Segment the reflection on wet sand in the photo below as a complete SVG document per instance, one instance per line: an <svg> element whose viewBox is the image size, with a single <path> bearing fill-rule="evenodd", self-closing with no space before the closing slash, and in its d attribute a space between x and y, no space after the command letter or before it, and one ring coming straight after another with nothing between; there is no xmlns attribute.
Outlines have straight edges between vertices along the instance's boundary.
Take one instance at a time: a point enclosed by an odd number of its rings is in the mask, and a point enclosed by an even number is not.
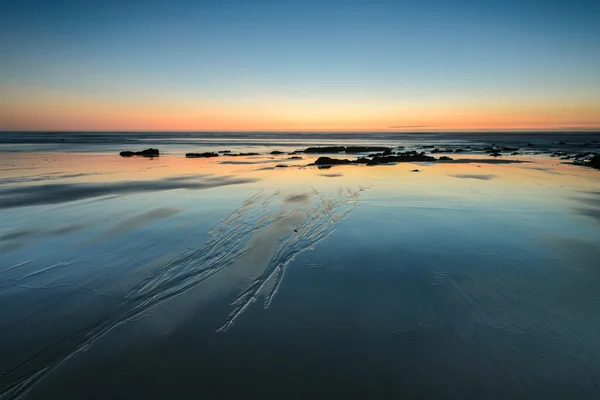
<svg viewBox="0 0 600 400"><path fill-rule="evenodd" d="M53 388L65 398L74 393L113 393L128 385L132 391L164 378L160 373L182 376L188 374L197 381L181 387L207 396L212 379L231 399L248 390L247 367L231 373L240 364L261 370L252 378L269 386L291 374L307 384L313 396L324 386L333 394L341 389L324 378L333 370L352 392L358 385L358 375L371 387L381 388L382 398L400 398L405 385L422 389L433 376L475 376L483 370L489 381L472 380L474 394L504 388L510 377L509 391L522 390L519 381L525 375L533 392L546 393L547 384L534 373L550 364L546 377L556 381L561 395L571 387L558 381L568 373L570 381L586 384L576 365L595 373L597 331L594 308L597 304L598 185L599 171L561 163L547 156L528 155L520 162L454 154L457 162L405 163L376 166L339 165L328 171L309 166L317 157L303 155L302 166L288 163L289 168L273 168L289 155L238 157L235 164L221 163L217 157L189 159L167 153L158 159L124 159L114 154L12 154L1 162L12 165L0 171L0 206L5 208L0 233L0 323L0 399L45 397ZM439 393L461 393L465 386L449 378L439 383ZM275 395L290 397L300 386L280 384ZM207 363L203 368L178 362L187 355ZM180 344L162 333L168 330L184 337ZM591 361L571 356L585 348ZM112 368L97 368L109 357L116 361ZM157 326L165 327L156 343L152 343ZM120 343L127 341L140 348L138 353ZM300 367L288 366L288 360L304 360ZM246 397L261 398L259 388ZM178 390L180 383L174 383L165 390ZM397 371L407 378L400 386Z"/></svg>
<svg viewBox="0 0 600 400"><path fill-rule="evenodd" d="M138 285L134 287L118 305L112 315L97 322L93 327L80 332L73 332L68 339L71 345L64 353L48 357L54 351L51 347L46 349L5 373L6 377L23 376L4 391L1 398L16 398L26 393L44 376L76 353L88 347L115 327L127 322L159 304L191 289L223 272L238 280L231 280L232 284L247 282L231 305L233 310L217 330L224 331L230 328L246 309L260 297L264 297L264 308L268 307L277 292L288 265L297 254L310 248L331 233L339 222L343 220L358 202L360 192L364 189L340 191L337 196L329 197L315 190L309 193L285 195L278 191L268 194L260 193L249 198L233 213L213 227L208 241L199 248L184 251L163 267L156 269ZM174 214L178 210L160 209L120 224L116 229L122 230L128 225L142 222L149 218L158 218ZM17 269L27 264L15 265L10 269ZM32 274L44 273L44 269Z"/></svg>

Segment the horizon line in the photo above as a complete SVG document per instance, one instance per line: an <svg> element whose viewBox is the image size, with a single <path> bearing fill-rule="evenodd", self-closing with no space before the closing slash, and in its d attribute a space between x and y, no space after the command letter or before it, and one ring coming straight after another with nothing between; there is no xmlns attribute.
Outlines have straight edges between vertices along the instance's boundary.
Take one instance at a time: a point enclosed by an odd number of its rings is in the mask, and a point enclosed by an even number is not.
<svg viewBox="0 0 600 400"><path fill-rule="evenodd" d="M466 129L408 130L362 130L358 131L350 130L292 130L202 130L181 129L167 130L162 129L158 130L144 128L142 129L112 129L108 130L104 129L48 129L16 130L0 129L0 133L110 133L129 132L152 133L288 133L292 134L297 133L325 133L334 134L353 133L351 134L370 133L393 134L397 133L414 134L457 133L561 133L600 133L600 127L561 127L559 128L519 128L503 129L499 128L495 129Z"/></svg>

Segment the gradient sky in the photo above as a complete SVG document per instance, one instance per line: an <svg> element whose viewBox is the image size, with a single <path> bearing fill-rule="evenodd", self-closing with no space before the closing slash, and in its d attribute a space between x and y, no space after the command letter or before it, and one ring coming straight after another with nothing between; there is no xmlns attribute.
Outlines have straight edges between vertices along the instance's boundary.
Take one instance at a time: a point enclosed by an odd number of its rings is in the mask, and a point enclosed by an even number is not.
<svg viewBox="0 0 600 400"><path fill-rule="evenodd" d="M600 128L600 1L251 1L216 0L212 1L0 1L0 130L152 130L349 131Z"/></svg>

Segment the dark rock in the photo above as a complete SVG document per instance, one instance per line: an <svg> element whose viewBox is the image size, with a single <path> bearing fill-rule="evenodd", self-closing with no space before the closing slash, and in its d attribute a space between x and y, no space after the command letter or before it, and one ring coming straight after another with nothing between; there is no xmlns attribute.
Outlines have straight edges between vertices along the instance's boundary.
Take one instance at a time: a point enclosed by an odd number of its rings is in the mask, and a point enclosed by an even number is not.
<svg viewBox="0 0 600 400"><path fill-rule="evenodd" d="M450 157L446 156L442 156L438 159L441 161L451 161L454 160Z"/></svg>
<svg viewBox="0 0 600 400"><path fill-rule="evenodd" d="M586 159L580 160L574 160L572 164L585 166L597 169L600 169L600 154L595 154L591 157Z"/></svg>
<svg viewBox="0 0 600 400"><path fill-rule="evenodd" d="M218 153L223 153L221 154L227 153L231 153L231 151L229 150L220 150L222 151L218 151Z"/></svg>
<svg viewBox="0 0 600 400"><path fill-rule="evenodd" d="M381 152L388 154L392 154L392 149L387 147L375 146L346 146L348 147L340 146L327 146L325 147L309 147L302 152L307 153L339 153L344 152L349 154L356 153Z"/></svg>
<svg viewBox="0 0 600 400"><path fill-rule="evenodd" d="M344 146L329 146L327 147L309 147L302 152L307 153L338 153L346 151Z"/></svg>
<svg viewBox="0 0 600 400"><path fill-rule="evenodd" d="M497 152L493 152L489 154L490 156L497 157L501 156L501 153L500 153L496 151Z"/></svg>
<svg viewBox="0 0 600 400"><path fill-rule="evenodd" d="M534 144L530 142L530 143L527 144L528 147L534 147L535 145Z"/></svg>
<svg viewBox="0 0 600 400"><path fill-rule="evenodd" d="M412 152L405 153L399 153L393 156L385 156L375 157L368 162L367 165L372 165L392 163L409 162L427 162L436 161L435 157L425 155L421 153L417 154L407 154Z"/></svg>
<svg viewBox="0 0 600 400"><path fill-rule="evenodd" d="M460 148L453 151L456 153L464 152L465 150Z"/></svg>
<svg viewBox="0 0 600 400"><path fill-rule="evenodd" d="M330 169L331 167L331 165L320 165L319 164L318 169Z"/></svg>
<svg viewBox="0 0 600 400"><path fill-rule="evenodd" d="M120 156L125 157L137 156L150 157L158 157L159 155L159 150L157 149L150 148L145 150L136 152L128 151L126 151L120 152Z"/></svg>
<svg viewBox="0 0 600 400"><path fill-rule="evenodd" d="M504 147L503 146L502 151L511 152L517 151L520 149L518 148Z"/></svg>
<svg viewBox="0 0 600 400"><path fill-rule="evenodd" d="M342 165L351 164L352 162L351 160L345 159L335 159L328 157L320 157L313 163L316 165Z"/></svg>
<svg viewBox="0 0 600 400"><path fill-rule="evenodd" d="M513 152L510 154L514 156L515 155L519 155L522 153L517 152Z"/></svg>
<svg viewBox="0 0 600 400"><path fill-rule="evenodd" d="M425 149L431 148L435 148L435 146L433 145L423 145L422 148Z"/></svg>
<svg viewBox="0 0 600 400"><path fill-rule="evenodd" d="M279 164L274 167L276 168L286 168L289 166L284 164L283 164Z"/></svg>
<svg viewBox="0 0 600 400"><path fill-rule="evenodd" d="M420 172L419 169L413 169L415 170L411 170L411 172Z"/></svg>
<svg viewBox="0 0 600 400"><path fill-rule="evenodd" d="M226 156L230 156L234 157L243 156L257 156L261 154L259 153L254 153L250 152L252 153L228 153L223 155Z"/></svg>
<svg viewBox="0 0 600 400"><path fill-rule="evenodd" d="M273 151L269 153L272 155L279 155L284 154L284 152L280 151Z"/></svg>
<svg viewBox="0 0 600 400"><path fill-rule="evenodd" d="M186 154L186 158L204 158L217 157L220 155L219 154L212 152L205 152L203 153L188 153Z"/></svg>
<svg viewBox="0 0 600 400"><path fill-rule="evenodd" d="M290 157L287 159L294 160L299 160L303 159L302 157L298 156L292 156L294 157Z"/></svg>
<svg viewBox="0 0 600 400"><path fill-rule="evenodd" d="M566 145L567 144L563 141L560 141L556 144L562 145Z"/></svg>

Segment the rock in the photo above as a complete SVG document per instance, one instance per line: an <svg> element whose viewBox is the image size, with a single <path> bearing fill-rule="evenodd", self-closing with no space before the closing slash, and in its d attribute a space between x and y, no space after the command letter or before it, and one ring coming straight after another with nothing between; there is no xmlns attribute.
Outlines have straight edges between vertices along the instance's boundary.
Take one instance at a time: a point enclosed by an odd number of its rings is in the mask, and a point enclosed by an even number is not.
<svg viewBox="0 0 600 400"><path fill-rule="evenodd" d="M145 150L136 152L128 151L126 151L120 152L120 156L125 157L137 156L150 157L158 157L159 155L159 150L157 149L150 148Z"/></svg>
<svg viewBox="0 0 600 400"><path fill-rule="evenodd" d="M387 147L375 146L346 146L348 147L340 146L328 146L324 147L309 147L302 152L307 153L339 153L344 152L348 154L357 153L379 152L383 152L386 154L392 154L392 148Z"/></svg>
<svg viewBox="0 0 600 400"><path fill-rule="evenodd" d="M535 145L534 144L530 142L530 143L527 144L528 147L534 147Z"/></svg>
<svg viewBox="0 0 600 400"><path fill-rule="evenodd" d="M497 152L493 152L489 154L490 156L497 157L501 156L501 153L500 153L496 151Z"/></svg>
<svg viewBox="0 0 600 400"><path fill-rule="evenodd" d="M328 157L320 157L313 163L316 165L342 165L351 164L352 162L351 160L345 159L335 159Z"/></svg>
<svg viewBox="0 0 600 400"><path fill-rule="evenodd" d="M302 157L298 156L291 156L293 157L289 157L288 159L293 160L299 160L303 159Z"/></svg>
<svg viewBox="0 0 600 400"><path fill-rule="evenodd" d="M441 161L451 161L454 160L450 157L446 156L442 156L438 159Z"/></svg>
<svg viewBox="0 0 600 400"><path fill-rule="evenodd" d="M260 153L256 153L250 152L252 153L228 153L223 155L226 156L230 156L234 157L243 156L256 156L260 155Z"/></svg>
<svg viewBox="0 0 600 400"><path fill-rule="evenodd" d="M324 165L345 165L354 164L375 165L392 163L411 162L429 162L436 161L436 157L428 156L423 153L418 153L415 151L409 151L411 152L399 153L395 155L377 156L370 159L366 157L361 157L354 160L342 159L338 159L327 157L320 157L312 164L317 166Z"/></svg>
<svg viewBox="0 0 600 400"><path fill-rule="evenodd" d="M372 165L392 163L409 162L424 162L437 161L434 157L426 155L422 153L414 154L411 152L407 152L405 153L398 153L393 156L383 156L375 157L366 164L368 165Z"/></svg>
<svg viewBox="0 0 600 400"><path fill-rule="evenodd" d="M346 151L344 146L329 146L327 147L309 147L302 152L307 153L338 153Z"/></svg>
<svg viewBox="0 0 600 400"><path fill-rule="evenodd" d="M186 153L186 158L204 158L217 157L220 155L219 154L212 152L206 152L202 153Z"/></svg>
<svg viewBox="0 0 600 400"><path fill-rule="evenodd" d="M273 151L269 153L272 155L279 155L284 154L284 152L280 151Z"/></svg>
<svg viewBox="0 0 600 400"><path fill-rule="evenodd" d="M502 151L509 152L514 152L519 150L519 148L504 147L503 146Z"/></svg>
<svg viewBox="0 0 600 400"><path fill-rule="evenodd" d="M435 148L435 146L433 145L423 145L422 148L424 149Z"/></svg>
<svg viewBox="0 0 600 400"><path fill-rule="evenodd" d="M220 150L222 151L218 151L218 153L223 153L221 154L227 153L231 153L231 151L229 150Z"/></svg>
<svg viewBox="0 0 600 400"><path fill-rule="evenodd" d="M519 155L522 153L517 152L513 152L510 154L514 156L515 155Z"/></svg>
<svg viewBox="0 0 600 400"><path fill-rule="evenodd" d="M453 151L456 153L464 152L465 150L460 148Z"/></svg>
<svg viewBox="0 0 600 400"><path fill-rule="evenodd" d="M274 167L276 168L286 168L289 166L284 164L283 164L279 164Z"/></svg>
<svg viewBox="0 0 600 400"><path fill-rule="evenodd" d="M411 170L411 172L420 172L419 169L413 169L415 170Z"/></svg>
<svg viewBox="0 0 600 400"><path fill-rule="evenodd" d="M594 154L593 156L587 159L579 160L574 160L572 164L585 166L597 169L600 169L600 154Z"/></svg>
<svg viewBox="0 0 600 400"><path fill-rule="evenodd" d="M566 145L567 144L563 141L560 141L556 144L562 145Z"/></svg>

